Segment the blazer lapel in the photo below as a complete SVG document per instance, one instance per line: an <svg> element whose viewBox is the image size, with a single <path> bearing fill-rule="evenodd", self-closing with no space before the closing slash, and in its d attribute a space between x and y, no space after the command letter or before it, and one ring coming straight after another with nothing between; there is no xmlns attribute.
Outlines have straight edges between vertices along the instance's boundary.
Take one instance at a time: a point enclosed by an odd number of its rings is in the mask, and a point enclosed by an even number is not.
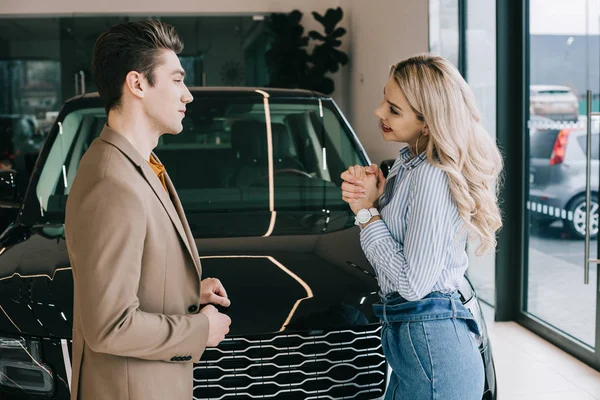
<svg viewBox="0 0 600 400"><path fill-rule="evenodd" d="M182 220L168 194L156 175L149 165L146 163L141 166L142 174L150 185L162 204L179 234L193 260L197 269L197 263L187 235L183 225Z"/></svg>
<svg viewBox="0 0 600 400"><path fill-rule="evenodd" d="M199 272L199 257L193 241L190 242L191 233L188 237L188 235L182 221L186 221L182 210L179 214L160 181L152 169L130 142L122 135L105 125L100 137L103 140L112 144L127 156L140 170L142 175L151 187L165 209L188 251L193 260L195 267ZM172 183L167 179L170 184L170 192L176 196ZM181 208L178 198L177 201L181 210Z"/></svg>
<svg viewBox="0 0 600 400"><path fill-rule="evenodd" d="M169 173L165 173L165 181L170 194L171 195L172 203L181 222L184 231L187 238L188 248L190 251L199 276L201 279L202 274L200 261L199 256L193 235L190 228L181 203L177 193L171 180L168 174ZM156 159L160 162L160 161L155 154Z"/></svg>

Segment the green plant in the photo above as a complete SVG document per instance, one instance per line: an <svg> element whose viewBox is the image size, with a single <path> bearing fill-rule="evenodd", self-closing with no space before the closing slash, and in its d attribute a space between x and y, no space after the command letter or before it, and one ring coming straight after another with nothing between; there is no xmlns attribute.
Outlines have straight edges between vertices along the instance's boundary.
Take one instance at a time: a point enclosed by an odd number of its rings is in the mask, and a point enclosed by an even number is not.
<svg viewBox="0 0 600 400"><path fill-rule="evenodd" d="M296 88L306 75L307 69L308 54L305 48L308 43L309 38L303 35L304 29L300 23L303 15L300 11L296 10L288 14L272 14L268 26L267 31L271 41L271 47L266 53L266 64L269 72L270 78L269 86L273 87L290 88Z"/></svg>
<svg viewBox="0 0 600 400"><path fill-rule="evenodd" d="M335 88L333 80L325 76L327 72L334 73L338 71L340 65L346 65L348 62L348 55L337 49L342 43L339 39L346 34L346 29L341 27L335 28L343 17L343 10L339 7L336 9L328 9L323 17L316 12L312 13L314 18L324 26L325 35L313 30L309 32L309 37L322 43L315 46L310 57L312 64L309 74L311 77L309 80L311 89L319 91L328 94L332 94Z"/></svg>
<svg viewBox="0 0 600 400"><path fill-rule="evenodd" d="M324 34L314 31L309 32L308 37L303 35L304 29L300 23L303 15L300 11L296 10L288 14L272 14L268 30L272 39L271 47L266 56L266 62L270 75L269 87L300 88L318 91L327 94L333 93L335 89L333 80L327 77L327 73L334 73L338 71L340 66L348 64L348 56L337 48L342 44L340 38L347 33L343 27L336 27L343 17L343 11L340 7L336 9L328 9L323 16L316 12L311 13L315 19L324 26ZM309 55L306 49L310 38L318 42Z"/></svg>

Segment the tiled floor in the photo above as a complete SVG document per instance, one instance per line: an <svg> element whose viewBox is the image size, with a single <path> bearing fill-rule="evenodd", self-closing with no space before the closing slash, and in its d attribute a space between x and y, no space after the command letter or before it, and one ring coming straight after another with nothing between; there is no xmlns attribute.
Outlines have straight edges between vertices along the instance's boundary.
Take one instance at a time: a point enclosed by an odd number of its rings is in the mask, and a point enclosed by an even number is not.
<svg viewBox="0 0 600 400"><path fill-rule="evenodd" d="M493 322L493 308L482 304L492 344L497 374L499 400L600 400L600 373L582 363L523 327L513 322Z"/></svg>

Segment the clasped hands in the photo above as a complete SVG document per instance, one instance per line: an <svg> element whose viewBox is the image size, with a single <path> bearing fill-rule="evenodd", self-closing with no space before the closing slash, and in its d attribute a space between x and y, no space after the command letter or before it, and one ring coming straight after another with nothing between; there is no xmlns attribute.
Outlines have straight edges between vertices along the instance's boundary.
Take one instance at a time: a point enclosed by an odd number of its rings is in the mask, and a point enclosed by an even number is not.
<svg viewBox="0 0 600 400"><path fill-rule="evenodd" d="M375 163L366 167L357 165L351 166L340 175L343 182L341 187L342 191L342 197L343 201L347 202L355 215L360 209L367 208L378 207L378 200L384 192L385 184L386 180L381 170Z"/></svg>

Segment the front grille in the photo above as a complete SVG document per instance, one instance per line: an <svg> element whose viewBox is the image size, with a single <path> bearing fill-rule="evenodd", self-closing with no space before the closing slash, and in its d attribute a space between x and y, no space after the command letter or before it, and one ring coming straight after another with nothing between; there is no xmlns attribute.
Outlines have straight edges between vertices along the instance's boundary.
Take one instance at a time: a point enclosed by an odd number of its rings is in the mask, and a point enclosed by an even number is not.
<svg viewBox="0 0 600 400"><path fill-rule="evenodd" d="M276 334L226 339L216 348L207 348L201 361L194 366L194 398L215 400L226 399L252 399L261 398L282 400L337 399L376 399L383 395L386 382L386 365L381 346L379 325L371 325L362 330L345 330L325 332L305 332L290 334Z"/></svg>

